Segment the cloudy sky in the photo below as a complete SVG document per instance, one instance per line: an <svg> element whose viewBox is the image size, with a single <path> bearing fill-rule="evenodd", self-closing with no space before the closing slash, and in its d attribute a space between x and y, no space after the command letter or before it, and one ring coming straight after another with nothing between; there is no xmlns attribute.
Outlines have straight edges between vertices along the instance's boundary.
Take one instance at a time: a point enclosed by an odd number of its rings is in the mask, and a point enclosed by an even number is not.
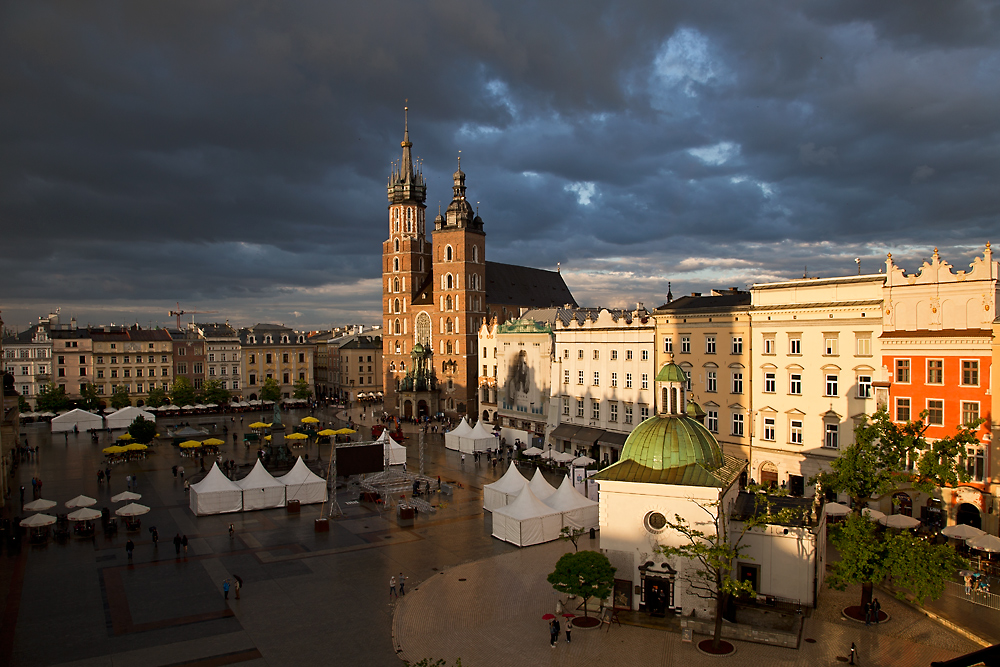
<svg viewBox="0 0 1000 667"><path fill-rule="evenodd" d="M198 320L271 321L306 329L380 320L379 254L388 233L385 186L391 162L399 158L405 100L409 101L411 138L428 180L428 212L447 205L457 155L468 177L469 195L487 224L488 259L561 270L581 305L662 304L670 281L675 294L809 275L840 275L879 268L888 250L911 272L937 247L959 269L989 240L1000 242L1000 6L995 2L712 2L490 2L482 0L127 2L36 2L5 3L0 14L0 310L7 326L22 328L54 307L84 323L131 322L166 326L170 308L219 311Z"/></svg>

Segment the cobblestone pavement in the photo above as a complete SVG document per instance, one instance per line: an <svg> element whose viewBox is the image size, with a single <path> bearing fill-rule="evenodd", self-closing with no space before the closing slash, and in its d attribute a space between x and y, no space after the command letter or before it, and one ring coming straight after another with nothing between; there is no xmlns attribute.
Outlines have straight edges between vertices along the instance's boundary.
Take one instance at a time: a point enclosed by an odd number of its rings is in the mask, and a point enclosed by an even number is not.
<svg viewBox="0 0 1000 667"><path fill-rule="evenodd" d="M555 610L556 601L561 598L544 579L558 558L567 551L568 544L556 541L452 568L426 580L399 602L393 623L394 641L401 657L414 662L424 658L462 659L463 667L540 665L576 667L582 664L682 666L719 665L719 659L700 654L692 644L682 644L679 634L631 626L572 631L572 643L567 644L563 635L555 649L549 647L547 623L540 617ZM949 658L980 648L894 599L882 599L883 609L891 615L889 623L869 627L841 618L839 610L856 602L859 590L843 592L824 590L820 607L806 620L803 638L816 639L815 643L803 641L800 651L745 642L736 642L738 652L724 664L808 666L844 664L837 658L848 656L851 642L857 643L859 665L914 666ZM598 547L589 540L584 540L581 549Z"/></svg>

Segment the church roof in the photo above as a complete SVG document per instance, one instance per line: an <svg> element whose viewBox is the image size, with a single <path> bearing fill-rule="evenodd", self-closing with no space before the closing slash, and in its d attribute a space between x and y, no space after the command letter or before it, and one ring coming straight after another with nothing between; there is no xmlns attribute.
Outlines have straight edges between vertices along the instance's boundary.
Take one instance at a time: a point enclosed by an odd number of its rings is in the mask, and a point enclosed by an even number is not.
<svg viewBox="0 0 1000 667"><path fill-rule="evenodd" d="M486 304L502 306L506 305L533 308L542 308L551 306L578 305L559 272L487 261L485 274Z"/></svg>

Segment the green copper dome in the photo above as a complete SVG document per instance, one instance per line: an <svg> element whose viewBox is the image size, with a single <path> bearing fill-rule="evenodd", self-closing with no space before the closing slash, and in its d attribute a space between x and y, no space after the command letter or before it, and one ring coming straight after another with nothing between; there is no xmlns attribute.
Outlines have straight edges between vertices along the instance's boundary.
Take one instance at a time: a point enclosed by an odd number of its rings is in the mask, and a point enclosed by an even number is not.
<svg viewBox="0 0 1000 667"><path fill-rule="evenodd" d="M706 417L706 413L698 403L689 400L686 409L686 415L703 423L702 418Z"/></svg>
<svg viewBox="0 0 1000 667"><path fill-rule="evenodd" d="M420 343L416 343L412 349L411 356L418 356L424 353L424 347Z"/></svg>
<svg viewBox="0 0 1000 667"><path fill-rule="evenodd" d="M655 416L640 423L628 437L623 447L621 458L635 461L641 465L656 470L661 470L680 467L692 464L699 464L711 470L723 465L722 451L714 436L701 424L695 420L685 417Z"/></svg>
<svg viewBox="0 0 1000 667"><path fill-rule="evenodd" d="M658 382L671 382L686 383L687 379L683 369L678 365L671 362L665 365L658 373L655 379Z"/></svg>

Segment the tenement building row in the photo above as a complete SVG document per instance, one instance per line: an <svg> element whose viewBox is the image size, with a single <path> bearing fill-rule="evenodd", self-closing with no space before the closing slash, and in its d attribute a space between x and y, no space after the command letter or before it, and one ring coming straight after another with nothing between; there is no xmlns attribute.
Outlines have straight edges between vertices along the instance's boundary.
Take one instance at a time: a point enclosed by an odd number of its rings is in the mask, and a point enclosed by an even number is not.
<svg viewBox="0 0 1000 667"><path fill-rule="evenodd" d="M954 434L958 425L984 420L977 430L978 442L962 455L971 480L935 499L903 490L894 498L881 500L885 510L921 516L942 512L952 523L997 524L1000 459L993 447L993 359L1000 349L1000 322L995 317L998 265L988 244L967 271L956 271L935 252L915 273L908 274L889 257L880 273L755 284L747 291L729 289L671 299L655 311L554 308L529 310L513 320L484 323L479 331L479 417L498 423L507 439L589 456L604 464L614 462L628 433L657 408L652 382L659 368L673 360L685 373L692 411L714 433L727 454L746 458L753 481L787 488L793 495L812 495L810 480L853 442L855 425L881 407L900 423L923 416L930 440Z"/></svg>

